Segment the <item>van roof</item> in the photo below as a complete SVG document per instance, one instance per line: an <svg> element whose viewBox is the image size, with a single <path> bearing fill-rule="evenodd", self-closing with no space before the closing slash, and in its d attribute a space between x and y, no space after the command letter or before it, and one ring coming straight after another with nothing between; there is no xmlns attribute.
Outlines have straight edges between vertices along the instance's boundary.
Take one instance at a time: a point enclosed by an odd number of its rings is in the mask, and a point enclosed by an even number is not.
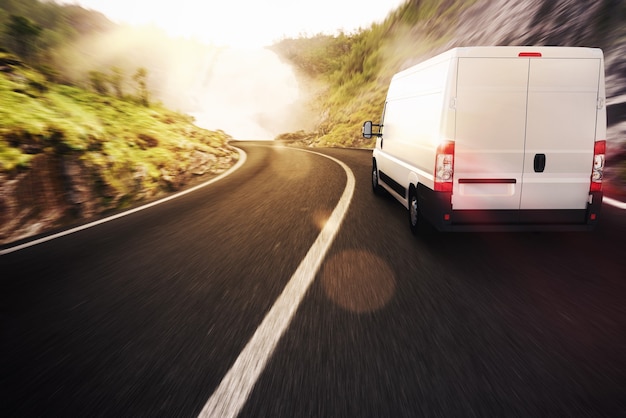
<svg viewBox="0 0 626 418"><path fill-rule="evenodd" d="M449 54L453 57L468 57L501 58L518 57L522 54L528 54L525 56L551 58L603 58L602 50L598 48L578 47L540 46L476 46L474 47L460 47L452 49L443 54Z"/></svg>
<svg viewBox="0 0 626 418"><path fill-rule="evenodd" d="M394 75L393 79L401 78L418 70L429 66L438 63L456 58L504 58L527 57L539 59L543 58L578 59L603 59L603 52L600 48L578 47L540 46L473 46L471 47L457 47L418 63L399 72Z"/></svg>
<svg viewBox="0 0 626 418"><path fill-rule="evenodd" d="M600 48L580 47L540 46L473 46L471 47L460 47L454 48L404 69L393 75L392 80L403 78L415 72L428 67L434 65L457 58L513 58L520 57L524 58L529 57L533 59L603 59L603 52Z"/></svg>

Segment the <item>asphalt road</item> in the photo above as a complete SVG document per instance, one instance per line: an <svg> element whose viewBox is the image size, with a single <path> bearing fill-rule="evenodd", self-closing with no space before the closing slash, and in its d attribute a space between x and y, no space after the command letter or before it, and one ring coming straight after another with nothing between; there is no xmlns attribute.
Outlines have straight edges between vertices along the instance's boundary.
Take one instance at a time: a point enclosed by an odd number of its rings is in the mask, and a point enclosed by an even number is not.
<svg viewBox="0 0 626 418"><path fill-rule="evenodd" d="M240 410L241 417L560 416L626 416L626 211L605 205L600 224L593 233L486 233L410 235L405 210L390 197L373 196L370 185L370 152L357 150L320 150L348 165L357 182L347 214L320 268L250 392ZM149 209L0 257L0 417L42 416L195 417L203 410L311 249L345 190L348 176L338 163L310 152L261 144L241 143L248 156L243 167L219 182Z"/></svg>

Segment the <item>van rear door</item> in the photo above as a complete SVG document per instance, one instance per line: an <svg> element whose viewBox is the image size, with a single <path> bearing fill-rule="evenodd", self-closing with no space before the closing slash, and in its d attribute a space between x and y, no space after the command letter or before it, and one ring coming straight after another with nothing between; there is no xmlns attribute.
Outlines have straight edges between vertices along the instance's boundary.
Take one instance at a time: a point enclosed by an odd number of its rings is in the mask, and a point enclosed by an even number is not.
<svg viewBox="0 0 626 418"><path fill-rule="evenodd" d="M456 98L456 123L454 177L452 204L454 210L470 209L487 210L510 209L520 209L522 174L524 163L527 93L529 64L528 59L510 58L503 57L495 58L460 57L458 61L458 72Z"/></svg>
<svg viewBox="0 0 626 418"><path fill-rule="evenodd" d="M530 58L529 86L523 182L520 209L585 209L588 200L591 166L593 158L598 101L601 61L597 58L578 59L548 58L544 57Z"/></svg>

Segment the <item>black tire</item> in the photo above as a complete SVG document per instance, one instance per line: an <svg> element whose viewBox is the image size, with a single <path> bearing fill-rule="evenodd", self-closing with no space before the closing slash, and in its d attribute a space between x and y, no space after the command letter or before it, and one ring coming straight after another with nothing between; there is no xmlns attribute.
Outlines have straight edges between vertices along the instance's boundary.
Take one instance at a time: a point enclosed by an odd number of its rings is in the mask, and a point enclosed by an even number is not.
<svg viewBox="0 0 626 418"><path fill-rule="evenodd" d="M419 229L420 231L421 216L417 194L415 189L412 185L409 190L409 208L408 213L409 223L410 229L413 235L418 235Z"/></svg>
<svg viewBox="0 0 626 418"><path fill-rule="evenodd" d="M372 171L371 175L372 187L373 193L377 195L381 195L383 194L383 190L382 186L380 186L379 182L378 171L377 166L375 160L374 160L372 164Z"/></svg>

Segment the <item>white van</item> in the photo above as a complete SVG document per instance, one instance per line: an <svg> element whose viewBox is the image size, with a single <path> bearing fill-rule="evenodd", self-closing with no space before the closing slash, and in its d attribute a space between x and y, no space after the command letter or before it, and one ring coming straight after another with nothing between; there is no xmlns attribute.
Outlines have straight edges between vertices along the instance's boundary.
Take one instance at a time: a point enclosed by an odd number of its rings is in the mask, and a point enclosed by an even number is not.
<svg viewBox="0 0 626 418"><path fill-rule="evenodd" d="M602 181L606 141L606 118L603 53L600 49L571 47L467 47L453 49L396 74L390 84L380 125L365 121L362 132L365 138L377 137L372 166L372 185L375 192L385 189L408 209L411 230L415 233L424 218L438 229L446 231L483 230L563 230L592 229L597 222L602 199Z"/></svg>

